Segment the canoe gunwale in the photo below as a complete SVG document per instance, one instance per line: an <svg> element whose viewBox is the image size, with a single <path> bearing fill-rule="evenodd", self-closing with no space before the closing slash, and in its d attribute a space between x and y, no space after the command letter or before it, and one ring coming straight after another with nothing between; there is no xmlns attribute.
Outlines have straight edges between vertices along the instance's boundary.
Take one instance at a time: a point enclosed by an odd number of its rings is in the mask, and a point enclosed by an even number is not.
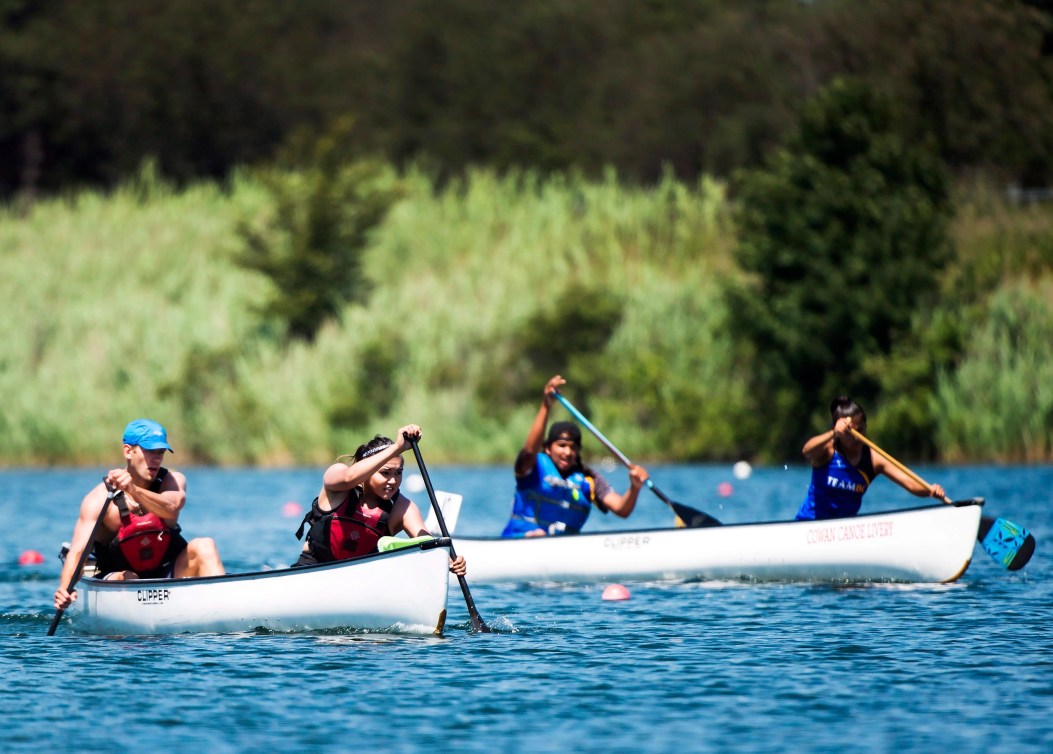
<svg viewBox="0 0 1053 754"><path fill-rule="evenodd" d="M96 590L111 589L115 590L141 588L142 584L161 585L170 584L189 585L204 583L232 582L289 576L300 573L315 573L327 570L338 570L380 559L398 557L418 551L424 551L452 545L450 538L440 537L432 540L386 552L377 552L345 560L301 566L290 566L282 568L233 573L214 576L139 578L128 580L110 580L94 577L86 577L81 581L90 583L90 588Z"/></svg>
<svg viewBox="0 0 1053 754"><path fill-rule="evenodd" d="M819 583L946 583L959 579L969 567L982 512L982 498L951 505L940 503L868 513L839 519L750 522L703 528L617 529L565 536L503 539L499 537L458 537L458 549L467 559L474 583L524 582L591 583L615 580L644 581L727 581Z"/></svg>
<svg viewBox="0 0 1053 754"><path fill-rule="evenodd" d="M711 531L718 532L736 528L778 526L789 524L824 524L840 521L856 521L868 518L877 518L912 512L974 506L981 507L985 504L983 498L974 498L966 500L953 501L950 505L943 503L877 511L844 518L809 520L783 519L777 520L725 523L718 527L706 527L692 528L678 527L626 529L580 532L573 534L560 534L559 538L577 539L595 537L608 537L614 535L642 535L656 533L696 533L702 531ZM454 539L461 540L485 542L493 541L510 542L529 542L535 538L523 537L503 538L499 536L456 535Z"/></svg>

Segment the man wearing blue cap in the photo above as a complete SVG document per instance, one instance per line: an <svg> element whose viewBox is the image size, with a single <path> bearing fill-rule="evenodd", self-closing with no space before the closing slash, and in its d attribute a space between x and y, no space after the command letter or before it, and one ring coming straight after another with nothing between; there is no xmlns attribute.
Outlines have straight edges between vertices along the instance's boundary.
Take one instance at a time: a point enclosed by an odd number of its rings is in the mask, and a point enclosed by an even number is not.
<svg viewBox="0 0 1053 754"><path fill-rule="evenodd" d="M93 545L96 559L97 576L119 580L139 578L181 577L223 575L225 571L212 538L197 538L187 542L181 535L177 519L186 501L186 479L182 473L161 466L166 451L172 452L165 428L157 422L149 419L137 419L127 425L123 438L123 451L127 466L109 471L103 482L94 487L83 499L54 600L57 609L66 609L76 598L76 592L67 590L84 549ZM117 493L103 518L99 518L111 489ZM95 542L89 542L95 531Z"/></svg>

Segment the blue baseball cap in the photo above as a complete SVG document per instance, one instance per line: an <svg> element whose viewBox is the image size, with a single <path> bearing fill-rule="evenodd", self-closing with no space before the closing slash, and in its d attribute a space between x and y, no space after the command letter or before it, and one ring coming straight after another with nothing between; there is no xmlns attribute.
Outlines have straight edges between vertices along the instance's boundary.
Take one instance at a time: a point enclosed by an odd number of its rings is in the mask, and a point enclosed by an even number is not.
<svg viewBox="0 0 1053 754"><path fill-rule="evenodd" d="M168 445L166 430L159 422L143 418L132 421L126 426L123 437L123 444L137 445L146 450L167 449L170 453L175 451Z"/></svg>

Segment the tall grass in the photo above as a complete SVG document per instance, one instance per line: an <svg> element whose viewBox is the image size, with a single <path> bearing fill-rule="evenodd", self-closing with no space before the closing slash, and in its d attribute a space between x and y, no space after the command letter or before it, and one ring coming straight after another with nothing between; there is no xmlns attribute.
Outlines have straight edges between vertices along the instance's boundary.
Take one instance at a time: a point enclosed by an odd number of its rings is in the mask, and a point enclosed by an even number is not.
<svg viewBox="0 0 1053 754"><path fill-rule="evenodd" d="M253 326L248 310L265 283L237 273L230 264L236 217L262 209L266 196L250 184L238 183L228 192L207 183L177 193L145 172L140 179L109 195L87 192L35 204L25 217L6 210L0 221L0 273L5 293L0 322L4 336L0 361L0 389L6 397L0 409L0 456L8 463L97 461L111 457L126 420L145 414L165 421L182 437L186 428L158 389L178 372L189 349L240 340Z"/></svg>
<svg viewBox="0 0 1053 754"><path fill-rule="evenodd" d="M10 207L0 212L0 277L5 297L0 312L0 461L6 465L117 463L120 433L127 420L147 415L168 425L178 463L322 464L372 436L414 421L425 428L422 450L433 462L511 462L523 439L540 397L498 409L479 398L480 384L502 385L506 361L528 323L577 292L599 291L621 306L621 317L599 359L606 388L599 393L571 368L564 370L570 400L587 393L590 419L635 459L731 459L750 450L738 420L764 411L745 390L744 372L724 327L723 282L735 272L731 253L735 240L721 186L706 180L689 186L668 178L651 188L626 187L611 173L601 180L478 171L437 191L423 170L402 175L402 197L370 239L361 271L370 294L365 304L350 304L310 342L284 342L258 313L271 291L268 280L237 265L242 226L263 227L273 206L263 187L244 174L223 185L200 183L177 191L144 170L141 177L111 194L88 191L35 204L26 215ZM949 285L969 289L978 327L960 366L942 376L931 398L941 418L938 443L946 458L1044 460L1053 457L1053 376L1048 343L1053 342L1053 213L1042 208L1016 209L989 198L964 205L954 229L961 256ZM587 438L587 453L600 450Z"/></svg>
<svg viewBox="0 0 1053 754"><path fill-rule="evenodd" d="M474 399L477 383L500 364L503 345L534 313L553 306L565 291L598 286L626 305L627 316L622 328L635 327L635 335L615 334L607 357L613 364L649 347L656 334L690 340L698 338L698 325L676 327L677 319L652 306L652 301L719 298L710 277L728 266L729 230L723 222L721 188L709 181L690 188L668 179L651 190L625 188L611 175L599 183L568 177L545 180L527 172L503 177L480 171L436 194L424 174L412 171L405 179L406 199L392 212L367 256L364 272L375 289L369 306L349 310L341 327L324 331L316 347L324 362L348 363L355 342L380 336L402 342L397 409L385 419L390 426L412 418L427 428L427 448L441 460L508 461L519 448L537 403L531 403L510 417L490 413Z"/></svg>
<svg viewBox="0 0 1053 754"><path fill-rule="evenodd" d="M652 302L715 298L712 273L727 268L728 230L722 223L721 187L708 181L691 188L668 179L652 190L622 188L613 175L598 183L570 177L544 181L530 173L500 177L484 171L436 193L423 172L405 175L405 195L376 234L363 263L371 294L366 306L349 306L341 319L324 326L314 343L283 345L266 332L255 312L268 290L265 280L235 265L239 223L258 223L269 207L263 189L242 175L225 187L202 183L177 193L145 173L140 180L109 195L90 192L37 204L24 219L9 209L0 220L1 270L9 296L0 323L7 335L0 358L0 384L8 398L0 411L0 455L7 464L104 462L112 457L124 422L142 414L167 423L180 459L225 463L316 463L351 448L373 432L389 433L410 420L426 426L428 453L438 460L506 461L518 449L534 406L511 418L485 415L473 402L474 387L508 333L566 289L587 283L601 286L627 306L626 324L639 335L615 337L612 363L624 358L636 337L665 342L698 338L698 325ZM337 426L330 421L335 405L390 405L362 426ZM397 371L388 380L370 381L369 349L395 348Z"/></svg>
<svg viewBox="0 0 1053 754"><path fill-rule="evenodd" d="M951 461L984 458L1009 461L1044 461L1053 457L1053 291L1053 275L1036 281L1018 280L1007 283L992 296L986 320L970 342L965 358L954 373L941 375L935 395L936 413L943 420L938 427L938 443L946 459Z"/></svg>

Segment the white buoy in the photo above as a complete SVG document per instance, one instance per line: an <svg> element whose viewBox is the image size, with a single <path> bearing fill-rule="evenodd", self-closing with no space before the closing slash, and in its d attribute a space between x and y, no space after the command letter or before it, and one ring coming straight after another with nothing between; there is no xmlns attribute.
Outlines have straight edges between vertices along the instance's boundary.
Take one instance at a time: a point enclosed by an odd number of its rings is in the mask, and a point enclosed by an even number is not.
<svg viewBox="0 0 1053 754"><path fill-rule="evenodd" d="M402 486L409 492L419 492L425 489L423 477L417 474L411 474L404 479Z"/></svg>
<svg viewBox="0 0 1053 754"><path fill-rule="evenodd" d="M736 479L743 480L748 479L752 472L752 467L746 460L740 460L733 465L733 474Z"/></svg>

